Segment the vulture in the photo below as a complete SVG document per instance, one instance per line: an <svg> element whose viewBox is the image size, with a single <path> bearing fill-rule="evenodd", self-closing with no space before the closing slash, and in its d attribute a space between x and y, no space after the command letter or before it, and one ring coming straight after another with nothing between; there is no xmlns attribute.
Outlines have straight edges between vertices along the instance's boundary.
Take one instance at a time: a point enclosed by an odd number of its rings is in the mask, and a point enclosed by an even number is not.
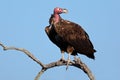
<svg viewBox="0 0 120 80"><path fill-rule="evenodd" d="M67 60L69 65L70 59L70 55L76 56L78 53L81 54L85 55L90 58L93 59L95 59L94 53L96 52L92 43L90 40L89 36L88 35L82 27L76 23L66 20L62 18L61 18L60 14L65 13L69 12L68 11L67 9L63 9L63 8L56 7L55 9L54 7L53 13L50 18L49 21L49 26L45 27L45 31L48 37L55 45L59 47L62 55L62 58L60 59L64 60L64 54L65 52L68 53L68 58Z"/></svg>

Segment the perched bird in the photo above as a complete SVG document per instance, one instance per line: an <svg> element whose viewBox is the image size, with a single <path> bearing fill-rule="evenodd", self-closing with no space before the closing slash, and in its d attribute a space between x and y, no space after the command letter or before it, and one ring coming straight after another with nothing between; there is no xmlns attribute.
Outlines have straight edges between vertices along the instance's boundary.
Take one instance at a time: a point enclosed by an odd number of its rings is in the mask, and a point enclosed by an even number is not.
<svg viewBox="0 0 120 80"><path fill-rule="evenodd" d="M51 16L49 20L49 24L51 24L45 28L45 31L50 40L60 48L62 54L62 58L60 59L64 60L64 52L67 52L68 54L68 65L70 61L70 55L76 56L78 53L81 54L85 55L90 58L93 59L95 59L94 52L96 52L96 51L93 46L93 44L92 44L88 35L83 28L79 25L73 22L66 20L62 19L60 16L60 14L65 13L69 12L68 11L67 9L62 9L64 8L55 7L57 8L54 8L53 14Z"/></svg>

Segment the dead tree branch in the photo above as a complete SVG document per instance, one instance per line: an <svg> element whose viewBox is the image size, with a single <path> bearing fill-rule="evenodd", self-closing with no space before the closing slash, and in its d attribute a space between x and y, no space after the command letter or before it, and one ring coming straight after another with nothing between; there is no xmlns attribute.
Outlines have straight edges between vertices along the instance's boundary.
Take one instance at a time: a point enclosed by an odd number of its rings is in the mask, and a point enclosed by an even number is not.
<svg viewBox="0 0 120 80"><path fill-rule="evenodd" d="M24 53L29 57L36 62L42 67L46 66L41 62L31 53L27 50L23 48L10 47L8 47L4 45L0 42L0 44L3 48L3 50L15 50L20 51Z"/></svg>
<svg viewBox="0 0 120 80"><path fill-rule="evenodd" d="M42 74L48 69L60 66L67 65L67 61L59 60L55 62L52 62L48 64L44 64L40 61L31 53L27 50L23 48L10 47L3 45L0 41L0 45L3 49L4 50L15 50L23 52L25 54L34 61L39 64L42 68L40 72L39 72L35 78L35 80L39 80ZM85 72L88 76L90 80L95 80L95 79L92 73L89 68L88 68L86 64L85 64L78 58L75 60L70 62L69 65L69 66L73 66L78 68Z"/></svg>

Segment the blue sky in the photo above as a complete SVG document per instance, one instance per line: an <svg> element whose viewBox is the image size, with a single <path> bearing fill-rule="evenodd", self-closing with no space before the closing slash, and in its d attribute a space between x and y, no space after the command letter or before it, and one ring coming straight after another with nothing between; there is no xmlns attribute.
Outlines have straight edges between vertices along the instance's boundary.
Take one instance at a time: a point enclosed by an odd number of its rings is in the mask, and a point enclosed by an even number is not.
<svg viewBox="0 0 120 80"><path fill-rule="evenodd" d="M48 24L48 20L53 11L54 6L55 7L60 7L65 8L69 10L69 14L61 14L62 18L75 22L81 25L86 31L89 35L91 40L94 45L94 46L97 51L95 54L96 58L96 60L92 60L86 57L87 56L79 55L79 56L84 63L86 63L96 77L96 80L120 80L119 73L120 75L120 62L119 64L120 58L119 59L120 53L120 31L119 33L120 27L120 4L119 6L120 1L118 0L85 0L81 0L77 1L73 0L69 1L61 0L50 0L52 1L44 0L43 1L37 0L1 0L0 3L0 42L4 43L5 45L18 47L20 48L24 48L28 50L33 53L36 57L44 63L46 63L46 64L50 62L55 61L61 58L61 55L58 47L55 46L48 38L44 30L44 29ZM25 55L21 52L15 51L3 51L1 47L0 48L0 80L33 80L41 68L39 65L30 59ZM70 68L66 71L64 66L55 68L52 69L47 71L42 75L41 80L53 80L57 79L64 80L88 80L88 77L82 71L78 69L73 67L68 67ZM65 56L67 59L67 54Z"/></svg>

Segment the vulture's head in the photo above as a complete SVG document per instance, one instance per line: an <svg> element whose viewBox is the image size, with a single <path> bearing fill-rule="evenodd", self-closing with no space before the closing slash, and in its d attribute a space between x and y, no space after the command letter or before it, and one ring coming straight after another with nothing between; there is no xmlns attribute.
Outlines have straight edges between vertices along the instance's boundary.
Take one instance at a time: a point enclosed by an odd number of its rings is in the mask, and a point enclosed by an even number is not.
<svg viewBox="0 0 120 80"><path fill-rule="evenodd" d="M54 14L56 14L67 13L69 11L67 9L63 9L63 8L56 7L55 9L54 7Z"/></svg>

